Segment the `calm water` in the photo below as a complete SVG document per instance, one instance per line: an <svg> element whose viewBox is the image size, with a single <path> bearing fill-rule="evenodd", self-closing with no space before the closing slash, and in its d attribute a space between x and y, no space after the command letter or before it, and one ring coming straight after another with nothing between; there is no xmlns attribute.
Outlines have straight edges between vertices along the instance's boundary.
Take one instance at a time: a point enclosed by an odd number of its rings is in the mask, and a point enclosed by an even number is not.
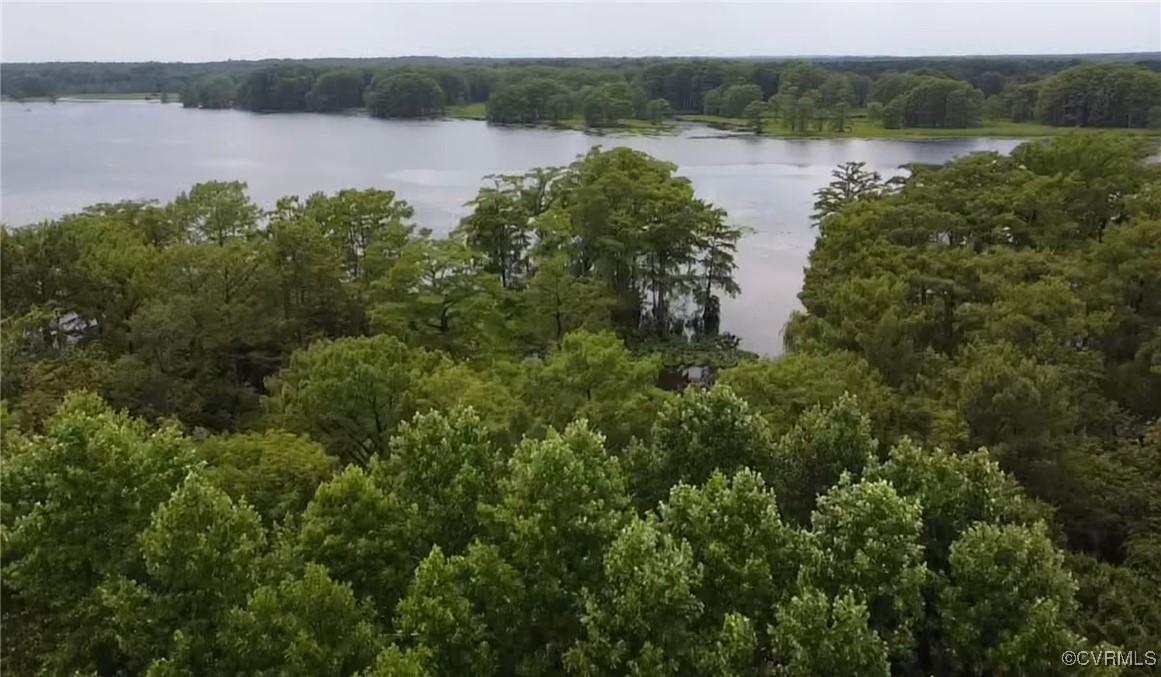
<svg viewBox="0 0 1161 677"><path fill-rule="evenodd" d="M713 130L692 127L678 136L648 137L492 127L476 121L405 122L318 115L257 115L234 111L200 111L146 102L89 102L48 104L0 103L0 222L20 225L65 214L97 202L147 198L169 200L196 182L215 179L247 181L252 197L270 207L279 196L370 187L393 189L415 207L417 223L443 233L456 224L486 175L568 163L594 145L626 145L674 163L693 181L698 195L726 209L734 222L755 231L739 247L737 276L744 293L723 303L723 328L740 336L748 349L771 354L780 352L780 330L789 313L798 307L796 296L815 235L809 223L814 191L828 182L831 169L845 161L861 161L885 174L896 173L900 165L911 162L938 163L975 151L1011 151L1017 141L984 139L947 141L789 140L714 137Z"/></svg>

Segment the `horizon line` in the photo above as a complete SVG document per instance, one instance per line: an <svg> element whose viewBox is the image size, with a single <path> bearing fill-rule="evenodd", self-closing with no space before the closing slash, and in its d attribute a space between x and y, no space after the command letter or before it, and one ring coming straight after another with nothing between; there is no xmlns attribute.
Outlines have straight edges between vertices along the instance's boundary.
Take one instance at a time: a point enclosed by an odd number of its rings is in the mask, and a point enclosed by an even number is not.
<svg viewBox="0 0 1161 677"><path fill-rule="evenodd" d="M82 64L204 64L242 62L346 60L425 59L506 61L557 60L595 60L599 59L622 60L694 60L698 59L717 60L801 60L806 61L824 59L836 60L845 59L960 59L981 58L994 59L1013 58L1065 58L1123 56L1129 57L1146 56L1161 57L1161 50L1148 51L1003 53L934 54L926 55L868 54L813 54L765 55L761 54L739 55L646 55L528 56L450 56L415 54L383 56L333 56L234 58L195 61L129 60L79 60L9 61L0 59L0 65Z"/></svg>

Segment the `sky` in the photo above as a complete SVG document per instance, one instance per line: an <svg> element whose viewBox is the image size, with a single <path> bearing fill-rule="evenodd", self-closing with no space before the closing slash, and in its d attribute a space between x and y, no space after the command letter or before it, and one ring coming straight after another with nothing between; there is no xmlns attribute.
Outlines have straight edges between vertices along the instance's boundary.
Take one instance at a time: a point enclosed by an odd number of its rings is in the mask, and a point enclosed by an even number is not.
<svg viewBox="0 0 1161 677"><path fill-rule="evenodd" d="M1042 1L782 2L419 2L128 2L25 2L2 0L0 58L4 61L208 61L239 59L426 55L488 57L912 55L1043 54L1161 51L1161 0L1130 1L1092 0L1078 2Z"/></svg>

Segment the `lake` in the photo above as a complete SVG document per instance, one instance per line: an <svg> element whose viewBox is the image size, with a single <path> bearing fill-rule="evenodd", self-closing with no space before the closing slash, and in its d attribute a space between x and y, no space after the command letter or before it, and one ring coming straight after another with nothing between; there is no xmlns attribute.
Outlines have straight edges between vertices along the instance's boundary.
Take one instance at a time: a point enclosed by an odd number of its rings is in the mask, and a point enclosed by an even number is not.
<svg viewBox="0 0 1161 677"><path fill-rule="evenodd" d="M737 278L743 292L737 299L723 299L722 328L739 336L747 349L770 355L781 351L781 329L789 314L798 307L797 296L815 233L809 222L814 192L830 180L830 171L843 162L860 161L888 176L908 162L939 163L976 151L1008 152L1020 142L1008 139L925 140L783 140L748 137L728 137L704 127L690 127L673 136L598 135L585 132L493 127L479 121L385 121L361 117L308 114L259 115L237 111L183 110L180 105L127 101L0 104L0 221L13 227L70 213L93 203L146 198L168 201L195 183L208 180L243 180L257 202L270 207L279 196L368 187L391 189L414 206L416 224L444 233L457 223L486 175L566 164L595 145L625 145L678 165L680 174L692 179L698 196L728 210L731 221L754 231L739 245Z"/></svg>

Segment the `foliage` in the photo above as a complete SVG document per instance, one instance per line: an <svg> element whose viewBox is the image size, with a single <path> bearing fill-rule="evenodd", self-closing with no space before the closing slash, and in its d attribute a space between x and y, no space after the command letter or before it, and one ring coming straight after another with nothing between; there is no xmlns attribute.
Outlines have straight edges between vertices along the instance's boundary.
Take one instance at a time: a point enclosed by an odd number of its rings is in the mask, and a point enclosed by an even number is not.
<svg viewBox="0 0 1161 677"><path fill-rule="evenodd" d="M360 468L348 467L344 472L321 486L301 517L301 526L295 535L300 558L324 566L330 577L350 586L359 599L370 598L381 608L391 609L403 595L412 571L429 546L423 541L417 508L402 501L398 495L381 486Z"/></svg>
<svg viewBox="0 0 1161 677"><path fill-rule="evenodd" d="M676 58L499 60L472 58L400 57L369 59L319 59L201 63L75 63L3 64L0 93L14 99L68 95L135 93L181 92L186 107L328 112L363 107L384 117L437 116L443 106L487 105L487 120L509 124L582 124L599 127L643 119L658 125L666 110L740 118L750 101L787 100L813 92L809 114L820 113L839 134L845 131L845 110L888 104L924 79L942 79L964 94L925 93L922 115L942 116L947 109L968 114L986 97L997 101L999 116L1016 122L1031 120L1037 107L1036 90L1049 84L1053 124L1075 124L1062 121L1066 96L1070 112L1087 90L1093 94L1087 126L1144 127L1154 86L1145 76L1161 71L1161 62L1146 54L1069 57L829 58L815 62ZM395 88L384 83L398 77ZM1116 96L1100 98L1106 89Z"/></svg>
<svg viewBox="0 0 1161 677"><path fill-rule="evenodd" d="M206 462L206 474L212 483L224 491L235 501L245 501L257 510L268 526L301 513L314 494L316 488L335 474L336 460L328 456L321 445L307 438L276 430L263 433L213 437L197 445L198 456Z"/></svg>
<svg viewBox="0 0 1161 677"><path fill-rule="evenodd" d="M486 427L474 410L469 408L445 413L438 411L418 415L401 429L391 443L391 455L373 469L373 476L405 502L416 507L423 522L422 529L425 541L433 543L449 554L457 554L465 550L482 528L481 506L492 504L498 499L497 481L503 474L506 460L497 446L488 440Z"/></svg>
<svg viewBox="0 0 1161 677"><path fill-rule="evenodd" d="M337 69L321 73L314 82L309 92L305 95L306 105L309 110L322 111L337 111L360 107L363 102L364 74L357 69Z"/></svg>
<svg viewBox="0 0 1161 677"><path fill-rule="evenodd" d="M975 125L978 121L983 100L983 95L968 83L960 82L940 77L922 76L915 79L901 96L903 109L902 126L909 127L969 127Z"/></svg>
<svg viewBox="0 0 1161 677"><path fill-rule="evenodd" d="M778 435L786 433L803 413L815 406L829 407L847 392L854 395L859 403L860 409L867 412L877 432L887 433L895 414L889 392L882 382L881 376L862 358L849 352L837 352L824 354L794 353L772 360L761 360L724 369L717 382L730 388L749 404L750 408L764 417Z"/></svg>
<svg viewBox="0 0 1161 677"><path fill-rule="evenodd" d="M447 98L437 81L430 77L415 73L400 73L392 75L377 75L371 82L364 95L368 110L374 117L428 117L442 113Z"/></svg>
<svg viewBox="0 0 1161 677"><path fill-rule="evenodd" d="M145 573L123 578L114 577L105 585L120 643L133 665L149 665L159 660L171 666L194 672L216 671L222 667L223 658L217 634L232 606L243 601L261 574L260 559L266 549L266 535L258 515L245 503L236 504L201 475L192 475L154 512L151 523L139 536Z"/></svg>
<svg viewBox="0 0 1161 677"><path fill-rule="evenodd" d="M677 484L699 485L709 479L713 472L723 472L729 474L746 467L769 473L773 468L774 442L764 420L754 414L747 404L726 388L719 387L711 390L687 389L683 395L666 403L658 412L647 447L639 444L630 449L627 456L636 494L649 507Z"/></svg>
<svg viewBox="0 0 1161 677"><path fill-rule="evenodd" d="M241 82L237 90L235 103L238 107L253 111L296 111L306 110L308 97L313 88L314 80L314 73L301 67L285 66L261 70L250 75Z"/></svg>
<svg viewBox="0 0 1161 677"><path fill-rule="evenodd" d="M1058 628L1056 619L1073 615L1071 585L1057 557L1046 550L1047 536L1029 528L1038 517L1053 518L1061 541L1103 563L1081 568L1087 579L1079 617L1101 619L1089 624L1089 640L1134 643L1155 635L1159 626L1147 608L1135 608L1115 589L1098 594L1092 581L1107 580L1145 590L1156 569L1148 562L1157 531L1156 474L1144 460L1158 439L1150 424L1160 414L1154 351L1159 314L1146 299L1158 282L1153 268L1157 212L1149 208L1157 169L1140 161L1145 152L1129 138L1075 133L1019 147L1011 157L971 156L942 168L916 169L893 190L858 198L820 220L820 235L801 297L807 312L792 318L785 335L796 360L864 360L886 391L874 396L901 407L876 420L881 440L909 436L921 445L941 445L956 454L921 452L913 442L900 442L884 465L872 465L868 477L886 477L904 494L915 492L924 507L928 566L964 570L978 559L1028 557L1030 574L1045 577L1037 608L1026 616L998 611L1014 622L1004 634L982 636L972 620L966 629L941 621L951 645L936 672L984 665L987 672L1023 674L1055 670L1053 653L1076 638ZM942 593L976 609L1002 608L1012 597L985 601L962 591ZM958 552L954 534L972 533L972 523L991 523ZM1017 500L1017 483L999 473L1002 467L1041 504ZM745 381L745 367L735 378L755 393L766 385ZM998 588L1038 590L1018 580ZM1112 614L1124 620L1115 632L1107 622Z"/></svg>
<svg viewBox="0 0 1161 677"><path fill-rule="evenodd" d="M1077 65L1045 80L1040 87L1036 108L1036 117L1046 124L1085 127L1144 127L1150 122L1149 113L1151 107L1161 105L1161 75L1145 68L1123 64Z"/></svg>
<svg viewBox="0 0 1161 677"><path fill-rule="evenodd" d="M233 79L226 75L207 75L189 82L181 93L182 106L186 108L219 109L228 108L233 106L235 99L237 87Z"/></svg>
<svg viewBox="0 0 1161 677"><path fill-rule="evenodd" d="M257 588L251 595L244 607L236 608L224 623L223 632L229 639L227 664L233 672L256 675L337 676L349 675L370 665L382 641L369 608L359 605L349 589L330 580L322 567L308 564L302 576Z"/></svg>
<svg viewBox="0 0 1161 677"><path fill-rule="evenodd" d="M879 172L865 170L865 163L857 162L849 162L831 172L834 179L826 186L816 192L813 218L816 223L830 215L840 212L844 207L856 201L870 199L882 193L886 188Z"/></svg>
<svg viewBox="0 0 1161 677"><path fill-rule="evenodd" d="M142 551L138 536L149 524L152 510L170 497L194 463L192 447L172 426L151 432L143 423L113 413L95 396L78 394L69 397L48 423L45 435L16 441L5 435L5 458L0 477L3 499L3 623L5 634L5 665L20 671L67 672L90 669L111 669L123 661L108 623L109 606L99 588L104 581L132 571Z"/></svg>
<svg viewBox="0 0 1161 677"><path fill-rule="evenodd" d="M851 162L818 194L818 238L782 358L748 361L732 336L718 333L721 294L737 293L733 256L741 234L668 165L628 149L593 150L568 167L493 179L449 238L413 230L411 207L384 190L284 198L264 212L237 182L202 183L169 204L100 205L51 223L0 233L3 314L0 494L2 669L15 674L503 675L582 674L1060 674L1060 653L1084 646L1135 651L1161 638L1160 502L1161 188L1147 148L1118 136L1069 134L1004 155L980 154L887 181ZM702 86L723 95L754 84L797 129L819 129L846 101L890 90L809 64L669 70L663 62L628 85L600 70L571 70L573 89L591 88L642 111L662 90L696 107ZM437 84L457 100L485 97L540 79L464 71ZM953 80L927 73L893 77L890 104L904 124L907 96L957 90ZM671 394L658 386L663 366L720 366L722 383ZM247 98L276 94L295 70L273 70L246 82ZM994 97L1001 81L979 76Z"/></svg>
<svg viewBox="0 0 1161 677"><path fill-rule="evenodd" d="M375 298L380 301L372 310L373 325L383 332L402 337L409 343L461 356L487 352L488 346L504 339L498 306L502 282L480 266L480 256L470 247L455 238L435 240L424 237L412 241L403 247L387 275L376 283Z"/></svg>
<svg viewBox="0 0 1161 677"><path fill-rule="evenodd" d="M605 434L612 445L619 447L627 443L632 436L643 436L649 428L657 403L666 396L655 384L661 362L655 357L635 358L616 336L608 332L593 334L582 330L568 334L546 358L542 368L532 373L527 399L536 403L537 414L544 425L562 429L574 420L585 419L597 430Z"/></svg>
<svg viewBox="0 0 1161 677"><path fill-rule="evenodd" d="M272 417L287 429L311 434L339 458L365 465L377 454L386 455L390 438L399 426L422 407L422 396L416 386L447 361L444 356L421 349L412 349L390 336L381 335L376 337L346 339L330 342L316 342L308 349L294 354L289 365L270 386Z"/></svg>

